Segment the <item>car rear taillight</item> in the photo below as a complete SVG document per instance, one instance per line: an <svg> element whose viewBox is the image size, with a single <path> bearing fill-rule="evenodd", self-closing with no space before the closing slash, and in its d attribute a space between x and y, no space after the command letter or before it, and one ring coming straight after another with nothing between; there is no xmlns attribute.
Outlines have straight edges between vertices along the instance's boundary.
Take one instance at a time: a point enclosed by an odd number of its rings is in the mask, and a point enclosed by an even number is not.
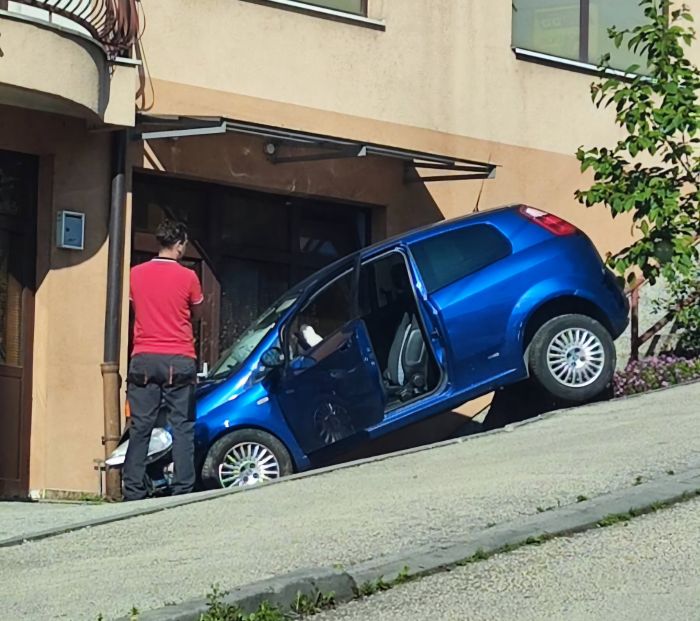
<svg viewBox="0 0 700 621"><path fill-rule="evenodd" d="M563 219L555 215L528 206L522 205L519 210L522 215L529 220L541 226L553 234L559 236L571 235L579 231L575 226Z"/></svg>

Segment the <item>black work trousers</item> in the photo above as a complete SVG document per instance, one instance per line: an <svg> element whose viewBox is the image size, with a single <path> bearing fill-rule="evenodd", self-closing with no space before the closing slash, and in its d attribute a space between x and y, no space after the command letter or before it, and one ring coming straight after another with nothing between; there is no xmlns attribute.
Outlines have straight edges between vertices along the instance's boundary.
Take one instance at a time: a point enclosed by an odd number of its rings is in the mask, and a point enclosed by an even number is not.
<svg viewBox="0 0 700 621"><path fill-rule="evenodd" d="M194 393L196 381L196 360L182 356L151 354L138 354L131 359L127 379L127 394L131 415L129 433L129 444L123 469L123 491L125 500L136 500L148 497L148 491L145 482L145 465L151 433L156 423L159 411L163 407L172 428L173 443L172 452L174 465L173 494L183 494L193 491L195 483L194 454Z"/></svg>

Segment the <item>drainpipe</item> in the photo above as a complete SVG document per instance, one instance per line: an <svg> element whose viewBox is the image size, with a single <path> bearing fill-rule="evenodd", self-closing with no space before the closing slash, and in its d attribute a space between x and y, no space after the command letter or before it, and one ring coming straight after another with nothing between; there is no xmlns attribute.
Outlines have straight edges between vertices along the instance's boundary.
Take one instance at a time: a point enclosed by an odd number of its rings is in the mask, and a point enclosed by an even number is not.
<svg viewBox="0 0 700 621"><path fill-rule="evenodd" d="M121 416L120 407L120 384L119 365L120 355L124 244L125 235L126 163L127 130L120 130L113 133L112 156L111 202L110 207L106 312L105 317L104 360L101 369L103 381L104 431L103 441L106 459L119 444ZM121 495L121 484L119 472L111 468L106 474L106 496L111 499L118 499Z"/></svg>

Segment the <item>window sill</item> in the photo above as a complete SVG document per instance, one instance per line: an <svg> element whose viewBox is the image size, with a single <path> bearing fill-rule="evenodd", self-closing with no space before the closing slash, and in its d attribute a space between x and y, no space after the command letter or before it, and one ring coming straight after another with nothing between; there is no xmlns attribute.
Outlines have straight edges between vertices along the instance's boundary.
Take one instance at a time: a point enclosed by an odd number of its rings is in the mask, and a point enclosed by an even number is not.
<svg viewBox="0 0 700 621"><path fill-rule="evenodd" d="M387 30L384 21L376 20L363 16L307 4L293 0L242 0L242 1L275 7L281 9L317 17L382 31Z"/></svg>
<svg viewBox="0 0 700 621"><path fill-rule="evenodd" d="M583 62L564 58L521 48L514 47L512 49L517 59L520 60L542 64L548 66L591 75L600 75L601 71L599 67L593 64ZM628 80L632 80L639 76L635 74L631 74L624 71L613 69L608 69L603 72L606 75L613 76Z"/></svg>

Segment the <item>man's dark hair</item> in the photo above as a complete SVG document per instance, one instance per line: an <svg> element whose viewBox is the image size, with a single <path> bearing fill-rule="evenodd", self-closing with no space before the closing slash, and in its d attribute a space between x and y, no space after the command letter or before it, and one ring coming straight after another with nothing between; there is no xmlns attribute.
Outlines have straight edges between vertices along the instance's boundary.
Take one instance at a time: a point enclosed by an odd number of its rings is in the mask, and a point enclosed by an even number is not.
<svg viewBox="0 0 700 621"><path fill-rule="evenodd" d="M184 223L168 219L164 219L157 227L155 235L158 241L163 248L170 248L179 242L185 242L188 238L188 234L187 227Z"/></svg>

